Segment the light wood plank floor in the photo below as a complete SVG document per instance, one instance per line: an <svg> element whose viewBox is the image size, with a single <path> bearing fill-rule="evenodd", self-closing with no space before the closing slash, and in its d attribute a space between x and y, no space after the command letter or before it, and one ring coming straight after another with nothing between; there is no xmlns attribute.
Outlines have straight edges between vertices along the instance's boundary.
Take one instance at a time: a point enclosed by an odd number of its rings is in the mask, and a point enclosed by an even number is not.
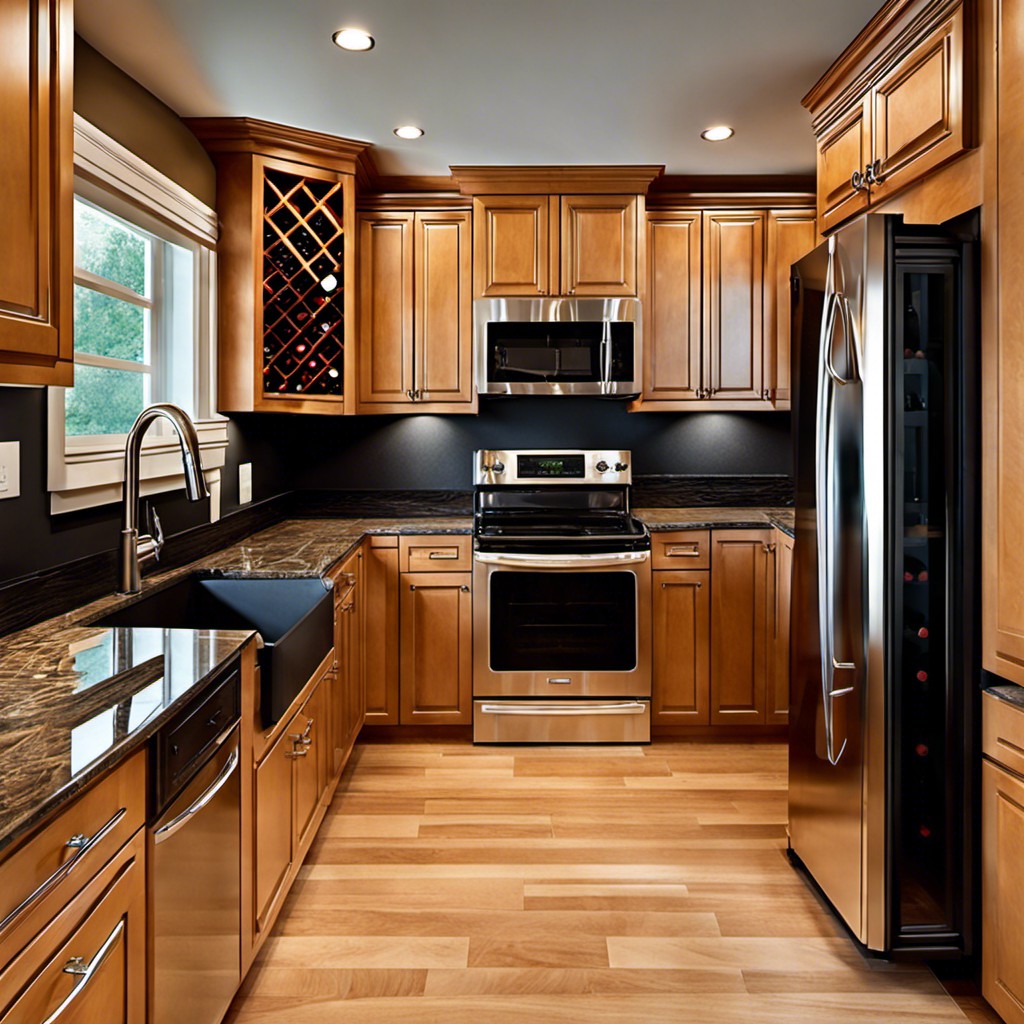
<svg viewBox="0 0 1024 1024"><path fill-rule="evenodd" d="M636 748L486 748L425 742L359 746L291 895L228 1016L229 1024L319 1024L376 1022L514 1024L541 1022L813 1024L926 1024L968 1020L925 967L865 960L785 858L786 752L781 744L707 744L665 741ZM973 1021L991 1021L984 1006L965 998L962 1003Z"/></svg>

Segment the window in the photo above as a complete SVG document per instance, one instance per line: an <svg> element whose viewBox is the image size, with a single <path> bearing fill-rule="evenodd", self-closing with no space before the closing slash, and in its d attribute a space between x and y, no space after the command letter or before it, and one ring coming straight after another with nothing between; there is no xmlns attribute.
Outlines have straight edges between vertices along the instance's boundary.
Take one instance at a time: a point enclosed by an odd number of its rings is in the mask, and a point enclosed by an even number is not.
<svg viewBox="0 0 1024 1024"><path fill-rule="evenodd" d="M49 480L52 513L118 501L123 474L122 457L127 433L142 407L167 400L183 407L197 424L206 478L212 494L211 518L219 516L219 472L227 443L226 421L214 413L215 371L213 323L216 222L214 211L76 115L75 122L74 281L75 387L49 389ZM177 439L161 419L148 430L143 446L142 493L173 489L183 484Z"/></svg>

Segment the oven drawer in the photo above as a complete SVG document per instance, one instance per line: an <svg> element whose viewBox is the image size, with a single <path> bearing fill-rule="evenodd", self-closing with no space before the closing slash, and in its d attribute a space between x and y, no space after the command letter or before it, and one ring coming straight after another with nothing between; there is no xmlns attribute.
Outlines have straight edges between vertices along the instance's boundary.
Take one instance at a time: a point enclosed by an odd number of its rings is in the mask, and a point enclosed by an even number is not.
<svg viewBox="0 0 1024 1024"><path fill-rule="evenodd" d="M512 700L474 700L474 743L584 743L650 743L650 702L646 700L604 700L544 701Z"/></svg>
<svg viewBox="0 0 1024 1024"><path fill-rule="evenodd" d="M653 569L710 569L710 530L684 530L679 531L651 533Z"/></svg>
<svg viewBox="0 0 1024 1024"><path fill-rule="evenodd" d="M399 541L399 564L401 572L432 572L441 571L466 572L472 570L472 538L468 536L434 535L436 536L400 536Z"/></svg>

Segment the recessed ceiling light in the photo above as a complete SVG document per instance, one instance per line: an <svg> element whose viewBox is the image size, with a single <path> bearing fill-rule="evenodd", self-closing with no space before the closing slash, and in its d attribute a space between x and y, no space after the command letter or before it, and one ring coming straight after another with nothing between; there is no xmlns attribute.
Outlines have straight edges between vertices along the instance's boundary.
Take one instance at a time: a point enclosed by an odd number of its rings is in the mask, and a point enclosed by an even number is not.
<svg viewBox="0 0 1024 1024"><path fill-rule="evenodd" d="M366 51L372 49L375 44L374 38L364 30L356 28L343 28L333 34L332 38L335 44L343 49L351 51Z"/></svg>
<svg viewBox="0 0 1024 1024"><path fill-rule="evenodd" d="M714 126L706 129L701 132L701 137L706 140L714 142L727 140L734 135L734 129L727 126Z"/></svg>
<svg viewBox="0 0 1024 1024"><path fill-rule="evenodd" d="M424 135L423 129L413 125L403 125L393 129L394 134L400 138L408 140L418 139Z"/></svg>

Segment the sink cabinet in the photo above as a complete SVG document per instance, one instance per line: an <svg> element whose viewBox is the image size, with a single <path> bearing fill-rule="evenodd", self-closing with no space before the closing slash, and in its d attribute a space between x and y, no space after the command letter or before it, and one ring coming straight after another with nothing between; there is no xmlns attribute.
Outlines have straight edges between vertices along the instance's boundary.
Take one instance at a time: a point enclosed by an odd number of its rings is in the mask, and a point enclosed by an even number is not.
<svg viewBox="0 0 1024 1024"><path fill-rule="evenodd" d="M73 381L73 111L73 21L71 0L12 0L0 6L0 38L3 42L3 73L0 90L0 180L3 184L4 224L0 236L0 384L71 385Z"/></svg>

